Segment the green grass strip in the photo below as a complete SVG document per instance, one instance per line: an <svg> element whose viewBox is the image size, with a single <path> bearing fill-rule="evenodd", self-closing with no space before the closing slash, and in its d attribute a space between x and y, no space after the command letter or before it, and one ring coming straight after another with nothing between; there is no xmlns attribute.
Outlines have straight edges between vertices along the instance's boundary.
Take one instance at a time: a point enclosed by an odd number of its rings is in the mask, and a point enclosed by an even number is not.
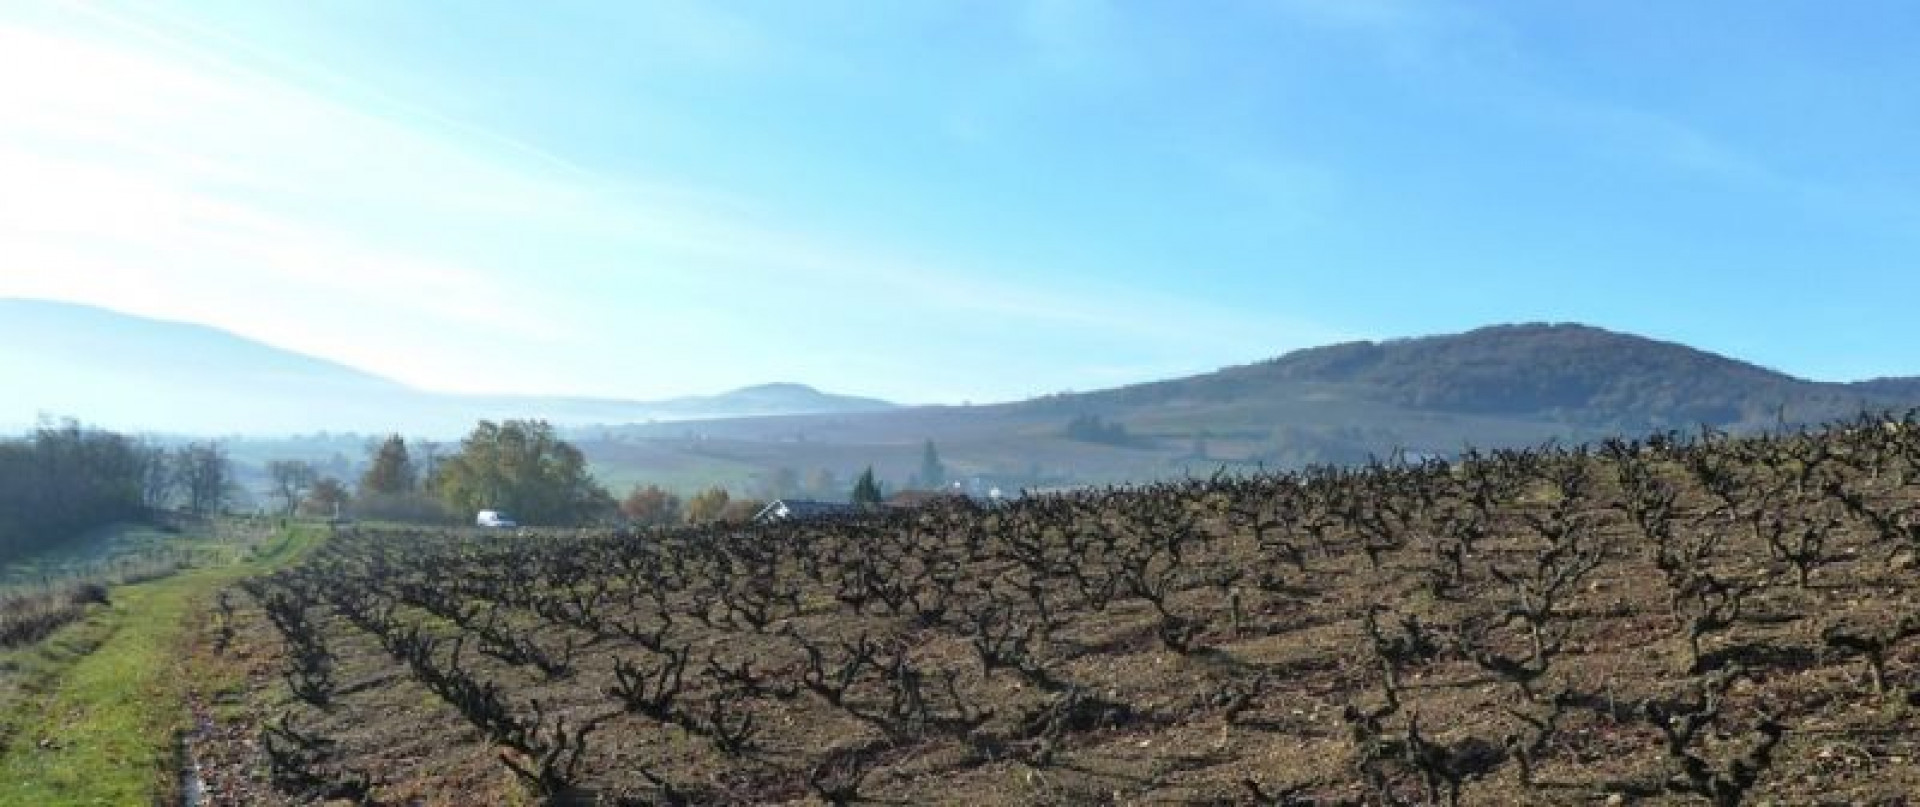
<svg viewBox="0 0 1920 807"><path fill-rule="evenodd" d="M19 703L9 747L0 759L0 805L151 805L174 785L174 741L187 720L184 702L187 677L181 648L192 617L205 612L214 591L237 580L289 563L324 535L317 530L294 530L244 564L196 571L112 590L112 605L50 637L49 643L98 644L90 652L70 659L67 668L58 672L45 694Z"/></svg>

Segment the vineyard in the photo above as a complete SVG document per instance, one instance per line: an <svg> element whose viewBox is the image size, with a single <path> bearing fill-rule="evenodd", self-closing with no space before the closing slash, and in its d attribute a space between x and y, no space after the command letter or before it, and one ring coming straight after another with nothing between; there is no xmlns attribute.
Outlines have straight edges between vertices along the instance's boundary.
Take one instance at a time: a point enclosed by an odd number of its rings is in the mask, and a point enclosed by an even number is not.
<svg viewBox="0 0 1920 807"><path fill-rule="evenodd" d="M211 803L569 804L952 803L1534 804L1669 803L1903 804L1920 789L1920 422L1863 418L1811 433L1745 438L1672 434L1595 446L1470 454L1452 462L1230 477L1031 498L988 510L959 503L833 521L652 531L483 532L343 529L297 567L247 582L225 597L205 631L206 655L249 675L238 705L202 704L207 726L193 743Z"/></svg>

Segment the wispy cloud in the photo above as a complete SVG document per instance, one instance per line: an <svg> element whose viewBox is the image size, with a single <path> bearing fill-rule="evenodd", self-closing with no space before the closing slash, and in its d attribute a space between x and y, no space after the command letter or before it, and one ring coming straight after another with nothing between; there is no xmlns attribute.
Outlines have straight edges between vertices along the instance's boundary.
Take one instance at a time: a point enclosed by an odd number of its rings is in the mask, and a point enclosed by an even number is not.
<svg viewBox="0 0 1920 807"><path fill-rule="evenodd" d="M385 91L379 87L316 62L292 60L206 24L176 15L162 15L153 21L128 13L113 11L83 0L78 0L69 7L112 28L130 33L203 70L196 83L210 85L209 74L219 74L255 91L279 94L290 93L328 105L330 114L404 123L411 127L453 135L460 140L490 146L583 180L598 180L594 173L558 154L502 132L476 125Z"/></svg>
<svg viewBox="0 0 1920 807"><path fill-rule="evenodd" d="M1589 89L1554 80L1548 67L1554 54L1540 52L1541 45L1492 8L1441 1L1391 0L1276 0L1266 7L1297 20L1356 33L1373 42L1378 56L1442 102L1492 113L1552 130L1554 139L1620 159L1729 184L1782 189L1797 184L1759 157L1679 110L1657 108L1641 101L1596 95Z"/></svg>
<svg viewBox="0 0 1920 807"><path fill-rule="evenodd" d="M484 271L452 264L353 232L351 220L391 213L397 204L455 201L439 187L489 164L451 151L385 118L363 114L275 79L12 25L0 27L0 173L17 192L0 199L0 237L10 248L0 293L77 299L145 313L198 319L241 327L272 340L368 363L387 372L411 369L378 354L369 340L345 340L296 313L316 307L359 315L405 311L413 318L538 335L553 329L536 316L503 317L526 295ZM496 174L490 187L519 194L533 186ZM313 208L357 202L365 208L343 215Z"/></svg>
<svg viewBox="0 0 1920 807"><path fill-rule="evenodd" d="M1323 331L1311 324L1247 315L1080 280L1053 282L1042 267L981 266L962 255L927 256L785 227L762 207L724 189L677 186L630 174L609 177L525 138L475 125L372 87L320 63L291 61L202 24L84 8L66 27L0 24L0 173L26 192L0 196L0 240L10 244L0 294L71 299L152 315L207 322L434 388L544 387L605 394L690 391L730 361L759 374L767 361L739 361L767 331L792 330L791 348L825 356L849 350L847 334L804 330L817 312L863 320L915 321L949 335L928 351L965 355L974 342L983 365L1020 335L1119 346L1136 361L1189 368L1227 343L1267 347L1303 343ZM610 385L599 368L618 366L624 343L650 339L713 346L733 359L701 354L652 362L643 389ZM754 31L683 9L709 28L719 51L755 50ZM921 360L910 352L870 365L875 374L901 373ZM1075 17L1052 34L1065 37L1085 21Z"/></svg>
<svg viewBox="0 0 1920 807"><path fill-rule="evenodd" d="M1772 185L1784 182L1785 178L1727 140L1679 117L1629 105L1557 94L1538 99L1531 111L1562 131L1569 141L1586 143L1613 154L1710 179L1744 185Z"/></svg>

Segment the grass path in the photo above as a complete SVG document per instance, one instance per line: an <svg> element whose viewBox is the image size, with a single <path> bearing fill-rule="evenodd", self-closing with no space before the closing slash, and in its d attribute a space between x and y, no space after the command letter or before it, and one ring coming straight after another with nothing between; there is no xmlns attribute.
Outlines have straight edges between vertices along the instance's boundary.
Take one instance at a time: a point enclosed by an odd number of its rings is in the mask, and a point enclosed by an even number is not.
<svg viewBox="0 0 1920 807"><path fill-rule="evenodd" d="M321 539L322 531L295 528L251 560L228 566L196 570L153 581L113 589L111 605L56 633L24 660L35 693L16 702L5 722L13 727L0 760L0 805L150 805L174 786L174 740L187 721L183 695L189 682L181 647L192 618L208 611L215 592L229 583L285 565Z"/></svg>

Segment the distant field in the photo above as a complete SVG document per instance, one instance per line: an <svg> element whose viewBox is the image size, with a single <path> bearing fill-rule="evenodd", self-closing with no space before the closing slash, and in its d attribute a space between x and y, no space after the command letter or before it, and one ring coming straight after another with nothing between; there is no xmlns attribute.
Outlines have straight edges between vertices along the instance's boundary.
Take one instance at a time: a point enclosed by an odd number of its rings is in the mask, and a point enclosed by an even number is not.
<svg viewBox="0 0 1920 807"><path fill-rule="evenodd" d="M816 469L831 469L845 484L868 465L894 486L902 486L918 471L924 442L934 440L952 478L978 478L1007 490L1205 477L1222 468L1286 470L1326 464L1355 464L1405 451L1452 456L1468 447L1530 446L1553 440L1568 442L1604 437L1610 429L1533 417L1491 417L1413 409L1354 397L1350 388L1305 384L1265 396L1089 403L1041 401L986 407L933 407L851 415L804 415L582 429L574 435L599 477L618 493L636 484L658 484L686 492L718 484L747 494L775 468L790 468L803 475ZM1097 412L1126 428L1132 442L1117 446L1067 438L1067 421L1085 411Z"/></svg>

